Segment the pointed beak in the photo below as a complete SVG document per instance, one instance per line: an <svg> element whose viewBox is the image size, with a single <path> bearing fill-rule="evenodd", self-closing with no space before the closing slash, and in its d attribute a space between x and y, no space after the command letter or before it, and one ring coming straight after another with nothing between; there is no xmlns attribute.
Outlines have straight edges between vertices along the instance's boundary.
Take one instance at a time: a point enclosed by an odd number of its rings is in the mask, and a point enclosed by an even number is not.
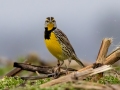
<svg viewBox="0 0 120 90"><path fill-rule="evenodd" d="M54 24L50 22L47 26L48 28L48 30L52 30L54 26Z"/></svg>

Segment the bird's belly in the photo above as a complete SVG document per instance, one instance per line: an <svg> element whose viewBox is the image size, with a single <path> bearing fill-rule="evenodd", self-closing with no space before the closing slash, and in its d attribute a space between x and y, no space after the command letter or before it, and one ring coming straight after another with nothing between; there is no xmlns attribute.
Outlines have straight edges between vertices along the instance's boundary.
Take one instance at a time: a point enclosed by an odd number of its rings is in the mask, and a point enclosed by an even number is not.
<svg viewBox="0 0 120 90"><path fill-rule="evenodd" d="M55 36L54 33L51 33L51 35L50 39L46 39L45 42L46 46L52 55L54 56L59 60L64 60L65 57L63 55L61 46L59 42Z"/></svg>

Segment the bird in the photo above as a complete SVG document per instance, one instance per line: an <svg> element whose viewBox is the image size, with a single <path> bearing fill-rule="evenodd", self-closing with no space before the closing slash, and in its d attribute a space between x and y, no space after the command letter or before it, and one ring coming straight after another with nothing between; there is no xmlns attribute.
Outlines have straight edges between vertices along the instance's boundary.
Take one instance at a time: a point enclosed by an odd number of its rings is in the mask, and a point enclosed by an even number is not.
<svg viewBox="0 0 120 90"><path fill-rule="evenodd" d="M61 67L63 65L64 61L64 60L68 60L69 62L67 67L69 67L69 66L71 62L71 60L75 60L80 66L84 67L85 65L80 61L75 52L70 42L67 37L61 30L57 28L56 19L55 21L54 17L47 17L45 21L45 24L44 29L45 27L44 35L44 40L47 48L51 54L57 58L58 62L58 63L57 65Z"/></svg>

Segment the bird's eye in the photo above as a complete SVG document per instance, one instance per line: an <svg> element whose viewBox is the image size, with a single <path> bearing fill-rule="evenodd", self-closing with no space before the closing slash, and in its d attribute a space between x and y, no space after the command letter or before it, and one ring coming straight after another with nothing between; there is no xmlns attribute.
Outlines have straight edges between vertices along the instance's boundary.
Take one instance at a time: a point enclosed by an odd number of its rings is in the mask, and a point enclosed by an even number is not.
<svg viewBox="0 0 120 90"><path fill-rule="evenodd" d="M45 21L48 23L50 21Z"/></svg>
<svg viewBox="0 0 120 90"><path fill-rule="evenodd" d="M51 21L54 22L55 22L55 20Z"/></svg>

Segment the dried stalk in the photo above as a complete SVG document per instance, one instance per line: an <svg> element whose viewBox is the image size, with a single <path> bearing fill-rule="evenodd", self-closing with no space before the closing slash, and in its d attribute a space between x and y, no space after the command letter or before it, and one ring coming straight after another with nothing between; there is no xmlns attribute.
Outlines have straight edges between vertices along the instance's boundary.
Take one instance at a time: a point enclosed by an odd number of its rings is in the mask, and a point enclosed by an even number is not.
<svg viewBox="0 0 120 90"><path fill-rule="evenodd" d="M44 62L40 62L42 61L38 56L36 53L30 53L26 58L26 60L22 63L32 63L36 62L41 65L45 65ZM5 76L10 77L10 76L14 76L22 71L22 69L20 68L14 68L14 69L7 73Z"/></svg>
<svg viewBox="0 0 120 90"><path fill-rule="evenodd" d="M14 62L14 67L21 68L22 70L33 71L31 72L36 72L36 71L43 74L52 74L54 70L56 67L54 66L55 67L47 66L38 66L32 65L21 63ZM66 70L66 68L65 67L61 67L61 72L65 72ZM77 71L77 70L70 68L68 68L68 71Z"/></svg>
<svg viewBox="0 0 120 90"><path fill-rule="evenodd" d="M109 47L112 41L112 39L110 38L104 38L102 41L101 46L99 50L98 56L97 57L96 62L93 67L94 68L96 68L102 65L103 65L103 64L105 61L108 50ZM102 76L103 78L103 73L99 73L99 74L93 77L92 80L93 81L99 80Z"/></svg>
<svg viewBox="0 0 120 90"><path fill-rule="evenodd" d="M91 68L87 70L79 72L80 71L74 72L65 76L63 76L57 79L55 79L51 81L41 85L39 86L43 88L46 87L53 86L53 85L65 82L70 82L75 80L79 78L80 79L82 80L83 79L89 76L99 73L104 72L104 71L112 69L112 67L107 65L106 65L99 67L95 69Z"/></svg>
<svg viewBox="0 0 120 90"><path fill-rule="evenodd" d="M35 80L47 78L52 77L55 75L53 74L47 74L49 75L44 74L46 75L35 76L27 77L20 77L21 79L26 80Z"/></svg>
<svg viewBox="0 0 120 90"><path fill-rule="evenodd" d="M107 56L105 61L104 64L113 64L119 60L120 60L120 48L117 49Z"/></svg>
<svg viewBox="0 0 120 90"><path fill-rule="evenodd" d="M98 57L97 55L96 63L98 63L103 64L105 60L108 50L109 47L112 41L112 39L110 38L106 38L102 40L101 46L99 50Z"/></svg>
<svg viewBox="0 0 120 90"><path fill-rule="evenodd" d="M120 48L117 49L107 56L104 63L102 64L107 65L111 65L118 61L119 59L120 61ZM95 65L94 64L90 64L92 65L89 65L79 70L79 72L80 72L87 69L91 68Z"/></svg>
<svg viewBox="0 0 120 90"><path fill-rule="evenodd" d="M14 76L20 72L21 71L23 70L20 68L15 68L13 69L4 76L11 77L9 76ZM27 58L23 63L28 63L28 62Z"/></svg>

